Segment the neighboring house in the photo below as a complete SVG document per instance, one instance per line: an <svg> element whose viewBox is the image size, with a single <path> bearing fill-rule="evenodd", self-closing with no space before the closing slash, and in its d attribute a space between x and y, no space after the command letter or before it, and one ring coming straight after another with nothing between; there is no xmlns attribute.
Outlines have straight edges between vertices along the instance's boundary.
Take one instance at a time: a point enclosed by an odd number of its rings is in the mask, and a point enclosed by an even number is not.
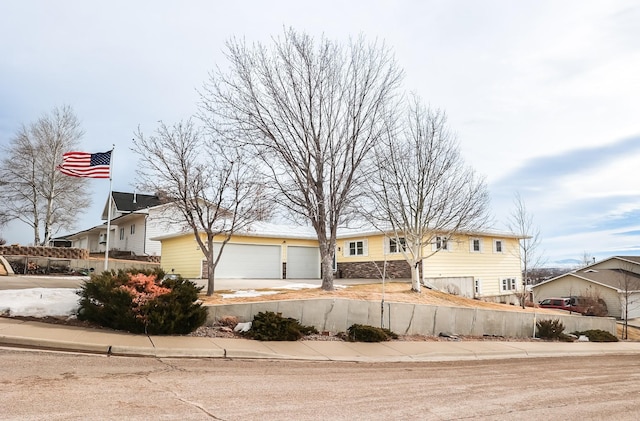
<svg viewBox="0 0 640 421"><path fill-rule="evenodd" d="M536 302L551 297L584 296L601 299L605 301L609 315L623 320L625 302L629 302L629 319L640 318L640 256L615 256L554 278L533 286Z"/></svg>
<svg viewBox="0 0 640 421"><path fill-rule="evenodd" d="M110 233L109 234L109 249L120 253L141 256L160 256L160 242L150 240L151 236L157 236L161 226L149 219L154 209L162 206L161 200L158 196L134 193L112 192ZM107 223L66 236L72 243L72 247L88 249L90 253L104 253L107 245ZM109 213L109 200L107 200L102 213L102 219L107 221Z"/></svg>
<svg viewBox="0 0 640 421"><path fill-rule="evenodd" d="M73 242L66 237L57 237L55 238L51 238L49 241L49 246L52 247L71 247Z"/></svg>
<svg viewBox="0 0 640 421"><path fill-rule="evenodd" d="M76 248L85 249L89 251L89 253L105 253L107 224L102 224L73 234L67 235L66 238L71 241L71 247Z"/></svg>
<svg viewBox="0 0 640 421"><path fill-rule="evenodd" d="M225 246L215 272L216 278L313 279L320 279L320 256L317 239L314 230L298 227L292 227L262 222L252 224L252 229L243 231L233 236ZM184 231L151 238L162 242L162 255L161 266L164 271L178 273L187 278L206 278L206 260L191 231ZM221 238L216 238L219 247Z"/></svg>
<svg viewBox="0 0 640 421"><path fill-rule="evenodd" d="M516 303L514 292L522 289L518 237L511 234L497 233L463 234L451 239L440 238L435 244L427 246L430 252L439 248L438 252L424 261L423 281L426 285L464 296L494 301ZM252 230L235 234L225 247L215 273L216 278L317 279L321 277L320 256L316 234L311 228L291 227L261 222L252 225ZM377 232L339 230L334 268L338 278L355 278L380 279L383 263L387 262L386 276L390 279L411 278L410 268L395 241ZM185 231L151 238L162 243L162 267L167 273L172 271L188 278L201 278L206 276L205 260L191 232Z"/></svg>
<svg viewBox="0 0 640 421"><path fill-rule="evenodd" d="M467 297L493 301L516 303L514 292L522 290L522 284L519 237L512 234L492 232L458 234L455 238L436 237L433 243L426 246L424 256L435 253L423 261L421 273L424 285ZM337 277L350 278L380 278L384 262L387 261L386 274L388 278L411 278L410 266L404 258L401 249L404 240L401 236L399 243L393 238L374 231L354 231L342 230L338 232L337 251Z"/></svg>

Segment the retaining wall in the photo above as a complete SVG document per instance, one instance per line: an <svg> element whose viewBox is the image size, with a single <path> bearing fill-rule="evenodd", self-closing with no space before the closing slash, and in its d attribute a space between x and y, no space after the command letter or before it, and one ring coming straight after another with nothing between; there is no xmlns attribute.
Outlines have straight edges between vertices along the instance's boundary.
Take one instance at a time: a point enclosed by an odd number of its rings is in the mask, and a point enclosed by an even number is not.
<svg viewBox="0 0 640 421"><path fill-rule="evenodd" d="M19 256L9 255L3 257L3 260L15 267L14 271L7 270L7 272L15 272L15 274L32 274L67 273L73 271L85 271L101 273L104 269L104 259L64 259L47 257ZM108 266L108 270L123 270L132 268L141 269L153 269L161 267L159 263L140 261L109 259ZM0 266L6 266L1 261Z"/></svg>
<svg viewBox="0 0 640 421"><path fill-rule="evenodd" d="M42 257L46 257L64 259L89 259L89 253L86 249L62 247L27 246L13 245L9 246L0 246L0 255L9 256L19 256Z"/></svg>
<svg viewBox="0 0 640 421"><path fill-rule="evenodd" d="M490 335L509 337L532 337L535 320L550 319L560 319L565 327L566 332L600 329L616 335L616 323L614 318L542 314L508 311L496 311L473 308L463 308L400 303L384 303L384 326L398 334L409 335L414 334L436 336L443 332L459 335L476 336ZM345 299L319 299L317 300L294 300L212 305L208 306L208 325L225 316L236 316L240 322L251 321L258 312L272 311L298 320L304 325L313 326L320 331L344 332L354 323L376 326L381 326L381 302L349 300Z"/></svg>

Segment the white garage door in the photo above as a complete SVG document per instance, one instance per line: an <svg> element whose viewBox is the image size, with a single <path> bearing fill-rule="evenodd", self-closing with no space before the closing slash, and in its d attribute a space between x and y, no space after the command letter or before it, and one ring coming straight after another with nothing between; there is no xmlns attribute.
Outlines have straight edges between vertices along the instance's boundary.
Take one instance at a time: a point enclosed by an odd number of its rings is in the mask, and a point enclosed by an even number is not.
<svg viewBox="0 0 640 421"><path fill-rule="evenodd" d="M220 278L281 279L281 246L234 244L227 244L223 250L222 256L216 268L215 274L216 278Z"/></svg>
<svg viewBox="0 0 640 421"><path fill-rule="evenodd" d="M287 249L287 279L316 279L320 278L320 255L318 247L303 247L289 246Z"/></svg>

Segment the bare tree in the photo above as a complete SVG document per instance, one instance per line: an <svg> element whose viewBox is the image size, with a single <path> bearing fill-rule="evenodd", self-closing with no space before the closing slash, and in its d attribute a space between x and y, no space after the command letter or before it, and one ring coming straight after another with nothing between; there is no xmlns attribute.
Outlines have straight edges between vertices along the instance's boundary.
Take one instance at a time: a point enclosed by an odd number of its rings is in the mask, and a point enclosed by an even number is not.
<svg viewBox="0 0 640 421"><path fill-rule="evenodd" d="M44 114L35 122L27 126L23 125L4 150L5 155L0 165L0 178L3 182L0 186L0 197L3 203L5 218L11 220L17 219L31 226L34 232L33 243L37 245L46 245L54 234L62 229L72 228L77 220L77 214L82 213L89 203L86 180L63 175L56 169L62 161L62 154L76 148L84 133L81 128L80 122L69 105L58 108L54 108L50 114ZM43 228L43 237L40 233Z"/></svg>
<svg viewBox="0 0 640 421"><path fill-rule="evenodd" d="M640 304L638 297L640 294L640 275L634 272L634 264L626 263L617 271L621 274L618 279L620 292L622 300L623 322L622 339L628 339L628 322L630 309L633 310L637 309Z"/></svg>
<svg viewBox="0 0 640 421"><path fill-rule="evenodd" d="M338 226L344 222L353 203L356 184L363 181L360 175L361 165L383 133L383 122L387 119L402 76L388 48L375 43L367 45L361 37L345 46L323 38L316 42L312 37L289 28L282 38L275 38L271 47L260 44L249 46L235 39L227 42L227 56L231 64L228 72L219 71L211 75L203 90L201 116L206 122L213 116L221 116L233 126L264 167L269 186L276 190L278 203L297 219L310 222L318 237L322 269L322 290L333 290L333 261Z"/></svg>
<svg viewBox="0 0 640 421"><path fill-rule="evenodd" d="M584 251L580 258L580 264L578 268L587 266L595 263L595 257L590 253L586 251Z"/></svg>
<svg viewBox="0 0 640 421"><path fill-rule="evenodd" d="M460 233L477 231L487 223L488 194L484 180L476 176L475 172L465 165L455 138L448 128L445 112L426 108L417 97L411 97L405 119L400 121L397 127L388 127L382 142L376 146L373 169L367 177L370 182L370 196L368 218L379 229L391 236L398 251L402 253L412 269L412 291L421 291L421 278L420 269L425 259L443 249Z"/></svg>
<svg viewBox="0 0 640 421"><path fill-rule="evenodd" d="M520 259L523 279L522 284L522 290L517 290L516 295L519 298L522 308L525 308L526 298L528 294L526 286L533 283L530 279L530 275L533 270L539 268L544 262L543 252L540 249L541 238L539 228L534 222L533 216L528 210L524 201L519 193L516 193L514 199L514 208L512 211L507 224L510 231L520 237L518 250Z"/></svg>
<svg viewBox="0 0 640 421"><path fill-rule="evenodd" d="M146 190L162 192L170 202L164 215L169 223L177 224L178 229L185 227L193 232L195 239L207 262L208 296L214 293L215 270L225 246L233 234L264 216L262 185L253 169L245 163L239 149L228 145L219 138L206 136L194 126L192 119L169 127L162 122L153 135L147 137L138 129L132 150L140 156L141 162L139 172L140 187Z"/></svg>

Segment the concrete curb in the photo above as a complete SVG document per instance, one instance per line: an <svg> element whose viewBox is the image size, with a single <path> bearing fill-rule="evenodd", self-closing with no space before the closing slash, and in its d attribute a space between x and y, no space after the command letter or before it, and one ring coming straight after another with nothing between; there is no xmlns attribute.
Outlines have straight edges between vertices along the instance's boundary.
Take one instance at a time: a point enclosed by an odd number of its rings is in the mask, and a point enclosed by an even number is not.
<svg viewBox="0 0 640 421"><path fill-rule="evenodd" d="M0 335L0 345L42 349L57 350L88 353L107 354L109 353L109 346L101 344L93 344L64 341L48 339L2 335Z"/></svg>

